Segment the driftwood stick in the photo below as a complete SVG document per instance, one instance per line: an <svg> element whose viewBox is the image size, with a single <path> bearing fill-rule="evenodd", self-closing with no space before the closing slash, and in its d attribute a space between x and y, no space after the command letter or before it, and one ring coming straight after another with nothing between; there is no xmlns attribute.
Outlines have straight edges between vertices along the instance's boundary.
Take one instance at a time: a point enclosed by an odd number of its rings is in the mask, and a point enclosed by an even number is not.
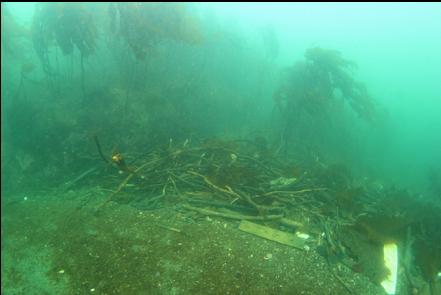
<svg viewBox="0 0 441 295"><path fill-rule="evenodd" d="M281 218L280 223L281 224L285 226L294 228L299 229L306 227L303 225L305 224L289 219L285 218Z"/></svg>
<svg viewBox="0 0 441 295"><path fill-rule="evenodd" d="M203 175L193 171L189 171L190 174L195 175L200 177L211 187L219 191L224 193L232 195L231 194L228 190L227 190L220 187L211 182L207 177Z"/></svg>
<svg viewBox="0 0 441 295"><path fill-rule="evenodd" d="M331 267L329 268L331 268L331 272L336 279L346 290L349 294L354 294L353 292L345 282L333 271Z"/></svg>
<svg viewBox="0 0 441 295"><path fill-rule="evenodd" d="M228 192L232 195L243 200L244 200L252 206L257 210L260 212L262 211L262 207L260 206L252 200L251 199L247 194L238 194L237 192L233 191L231 187L227 186L226 187Z"/></svg>
<svg viewBox="0 0 441 295"><path fill-rule="evenodd" d="M219 208L225 208L237 211L244 211L248 212L253 211L254 213L254 209L245 206L237 205L233 205L227 202L220 201L209 199L191 198L187 198L187 201L192 204L195 204L201 206L207 206ZM188 192L187 195L189 195Z"/></svg>
<svg viewBox="0 0 441 295"><path fill-rule="evenodd" d="M102 207L114 198L114 196L118 194L126 185L130 179L134 176L134 173L132 173L128 175L118 187L116 191L112 192L106 199L106 200L99 205L98 208L99 209Z"/></svg>
<svg viewBox="0 0 441 295"><path fill-rule="evenodd" d="M177 233L181 233L183 232L179 229L172 227L162 224L158 223L159 224L155 224L159 227L170 230L170 231L179 232Z"/></svg>
<svg viewBox="0 0 441 295"><path fill-rule="evenodd" d="M95 172L97 169L97 167L93 167L89 169L81 174L73 180L66 183L64 187L65 190L69 189L79 181L81 180L93 172Z"/></svg>
<svg viewBox="0 0 441 295"><path fill-rule="evenodd" d="M137 168L124 179L118 187L116 191L112 192L106 199L106 200L101 203L97 208L98 209L102 208L103 206L113 199L116 194L117 194L124 188L134 175L153 162L147 162Z"/></svg>
<svg viewBox="0 0 441 295"><path fill-rule="evenodd" d="M109 161L104 155L102 151L102 149L97 135L94 135L93 138L97 148L99 154L102 159L105 163L109 163Z"/></svg>
<svg viewBox="0 0 441 295"><path fill-rule="evenodd" d="M322 191L327 190L327 188L313 188L311 189L306 189L294 191L272 191L264 194L264 196L268 196L276 194L301 194L309 192Z"/></svg>
<svg viewBox="0 0 441 295"><path fill-rule="evenodd" d="M251 199L247 194L243 196L239 194L233 190L228 186L226 186L226 189L220 187L211 182L207 177L198 173L190 171L189 173L194 174L192 175L197 175L203 178L206 183L211 187L219 191L232 196L236 198L238 198L245 201L251 205L255 208L260 212L262 211L262 208L257 204L253 201Z"/></svg>
<svg viewBox="0 0 441 295"><path fill-rule="evenodd" d="M195 211L201 214L205 215L222 217L230 219L243 220L261 220L259 221L268 220L275 220L283 218L282 214L278 215L256 216L252 216L239 214L231 213L224 213L207 209L200 208L194 207L183 203L182 207L189 210Z"/></svg>

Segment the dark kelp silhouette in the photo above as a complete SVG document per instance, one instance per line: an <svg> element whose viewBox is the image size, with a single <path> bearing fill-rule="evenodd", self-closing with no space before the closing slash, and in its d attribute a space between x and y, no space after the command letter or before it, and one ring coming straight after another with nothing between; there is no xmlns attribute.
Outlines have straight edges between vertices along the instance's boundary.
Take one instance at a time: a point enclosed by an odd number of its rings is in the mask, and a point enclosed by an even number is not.
<svg viewBox="0 0 441 295"><path fill-rule="evenodd" d="M32 37L34 48L41 62L44 71L48 76L53 74L53 70L50 63L49 52L50 47L54 45L58 46L65 55L71 55L76 47L80 53L81 85L83 96L85 95L84 58L95 52L97 34L95 25L92 17L92 13L81 3L61 3L49 2L47 3L37 3L31 28Z"/></svg>

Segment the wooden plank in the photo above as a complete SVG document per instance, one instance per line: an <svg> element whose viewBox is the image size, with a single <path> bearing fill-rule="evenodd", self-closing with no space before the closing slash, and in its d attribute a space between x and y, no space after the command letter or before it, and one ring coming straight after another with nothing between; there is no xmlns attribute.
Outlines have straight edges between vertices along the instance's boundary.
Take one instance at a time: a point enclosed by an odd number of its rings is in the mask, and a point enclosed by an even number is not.
<svg viewBox="0 0 441 295"><path fill-rule="evenodd" d="M293 247L304 250L305 240L294 235L289 233L273 229L269 227L254 223L246 220L242 220L240 224L239 229L245 232L253 234L260 237Z"/></svg>

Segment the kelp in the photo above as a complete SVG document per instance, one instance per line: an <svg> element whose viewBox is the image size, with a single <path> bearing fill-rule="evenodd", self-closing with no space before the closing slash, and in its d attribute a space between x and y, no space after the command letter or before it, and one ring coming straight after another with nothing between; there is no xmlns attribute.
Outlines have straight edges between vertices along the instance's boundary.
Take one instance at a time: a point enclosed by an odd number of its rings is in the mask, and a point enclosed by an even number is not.
<svg viewBox="0 0 441 295"><path fill-rule="evenodd" d="M153 47L166 40L172 40L189 44L199 44L202 40L202 35L197 21L187 10L184 4L174 3L114 3L109 6L110 24L111 30L128 44L137 59L144 59L147 54Z"/></svg>
<svg viewBox="0 0 441 295"><path fill-rule="evenodd" d="M27 35L27 31L24 26L20 25L15 19L10 12L8 7L3 1L1 4L1 45L2 53L6 54L10 56L14 56L17 57L17 52L21 51L18 40Z"/></svg>
<svg viewBox="0 0 441 295"><path fill-rule="evenodd" d="M81 86L84 97L85 95L84 58L95 52L97 34L95 25L91 14L82 3L64 3L48 2L46 3L38 3L36 6L31 29L33 44L38 57L40 59L44 72L49 76L54 74L50 61L50 47L55 45L59 47L64 55L71 55L76 47L80 54Z"/></svg>
<svg viewBox="0 0 441 295"><path fill-rule="evenodd" d="M36 7L32 25L32 35L34 43L34 47L41 58L41 54L49 49L49 47L54 44L53 41L60 47L63 53L67 55L72 53L75 47L79 50L82 55L87 56L94 52L96 44L96 31L91 12L87 10L83 4L79 3L74 4L70 3L59 3L51 2L49 3L39 3Z"/></svg>
<svg viewBox="0 0 441 295"><path fill-rule="evenodd" d="M287 116L292 116L301 112L305 112L315 117L325 114L338 97L342 97L361 118L368 120L374 120L375 108L374 103L367 90L364 84L354 79L353 73L357 68L354 62L344 59L339 51L326 49L316 47L306 50L305 55L305 60L297 62L295 65L285 70L285 78L276 92L274 98L279 110L287 114Z"/></svg>

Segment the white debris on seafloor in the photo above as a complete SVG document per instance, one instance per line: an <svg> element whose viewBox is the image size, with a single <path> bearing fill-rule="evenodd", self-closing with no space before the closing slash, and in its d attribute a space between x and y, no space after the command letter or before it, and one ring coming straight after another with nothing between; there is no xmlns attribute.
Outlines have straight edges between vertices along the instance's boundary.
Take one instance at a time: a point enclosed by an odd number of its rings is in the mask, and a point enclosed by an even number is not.
<svg viewBox="0 0 441 295"><path fill-rule="evenodd" d="M311 236L310 235L306 233L298 232L295 233L297 237L301 238L306 240L307 239Z"/></svg>
<svg viewBox="0 0 441 295"><path fill-rule="evenodd" d="M381 284L385 290L387 294L392 295L396 293L397 282L398 278L398 246L394 243L389 243L384 245L383 249L384 261L384 266L388 269L389 273L386 278L386 279L381 282Z"/></svg>
<svg viewBox="0 0 441 295"><path fill-rule="evenodd" d="M265 255L264 258L265 260L269 260L272 259L272 255L273 254L269 253Z"/></svg>

